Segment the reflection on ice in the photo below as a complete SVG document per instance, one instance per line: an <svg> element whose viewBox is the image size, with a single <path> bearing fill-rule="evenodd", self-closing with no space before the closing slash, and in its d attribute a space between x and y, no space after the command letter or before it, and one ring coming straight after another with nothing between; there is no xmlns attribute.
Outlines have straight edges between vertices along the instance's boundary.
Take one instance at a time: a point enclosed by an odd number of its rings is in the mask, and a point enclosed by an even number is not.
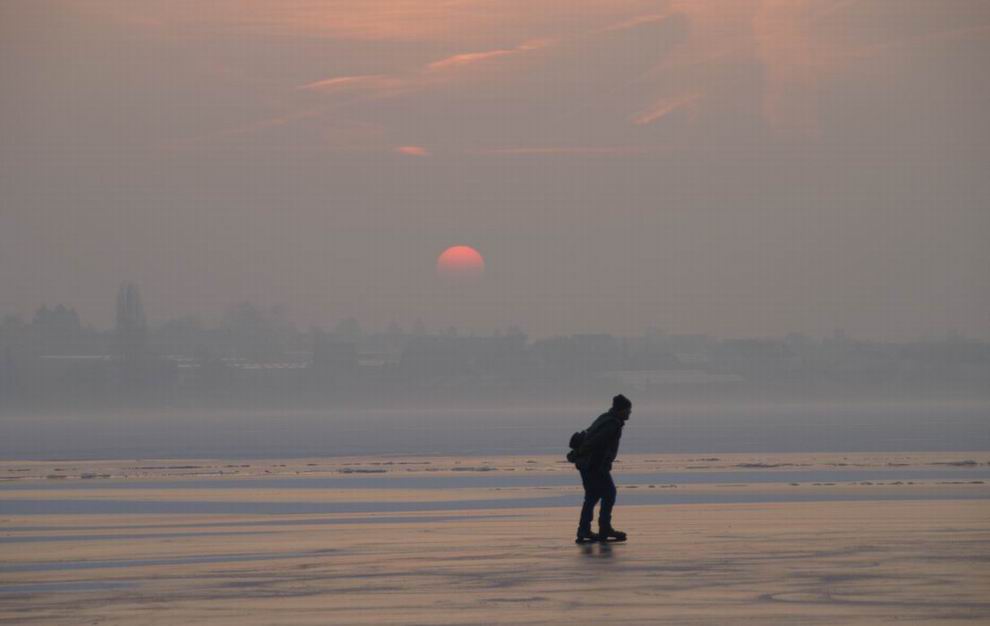
<svg viewBox="0 0 990 626"><path fill-rule="evenodd" d="M54 592L79 592L102 591L111 591L134 588L139 583L124 581L65 581L63 582L53 582L5 585L0 588L0 595L9 594L13 595L49 593Z"/></svg>
<svg viewBox="0 0 990 626"><path fill-rule="evenodd" d="M309 552L301 551L295 552L210 555L198 555L170 558L147 559L105 560L66 561L29 563L0 566L0 572L8 573L19 572L34 572L68 570L122 568L141 566L154 566L204 564L271 560L306 557L311 558L323 556L338 551L331 549Z"/></svg>

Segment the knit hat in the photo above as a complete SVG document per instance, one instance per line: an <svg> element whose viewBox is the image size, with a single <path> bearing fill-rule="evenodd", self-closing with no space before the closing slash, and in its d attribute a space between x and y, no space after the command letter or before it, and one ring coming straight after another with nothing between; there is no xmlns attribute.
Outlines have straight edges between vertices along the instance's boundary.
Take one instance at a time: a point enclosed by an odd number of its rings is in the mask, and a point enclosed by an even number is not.
<svg viewBox="0 0 990 626"><path fill-rule="evenodd" d="M632 405L629 399L620 394L613 397L612 402L612 409L630 409Z"/></svg>

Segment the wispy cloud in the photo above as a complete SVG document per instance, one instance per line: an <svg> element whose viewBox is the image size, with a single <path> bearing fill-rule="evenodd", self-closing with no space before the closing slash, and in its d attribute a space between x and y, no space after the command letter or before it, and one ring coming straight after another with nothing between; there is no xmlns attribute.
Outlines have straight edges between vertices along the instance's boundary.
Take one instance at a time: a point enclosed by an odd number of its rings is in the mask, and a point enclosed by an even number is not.
<svg viewBox="0 0 990 626"><path fill-rule="evenodd" d="M125 25L152 25L173 32L200 28L204 26L265 34L318 36L375 41L423 41L446 37L458 37L462 31L472 34L483 28L485 15L478 10L479 0L277 0L211 0L206 3L195 0L87 0L75 3L82 9L105 16ZM453 23L462 28L450 28Z"/></svg>
<svg viewBox="0 0 990 626"><path fill-rule="evenodd" d="M630 119L631 122L638 125L647 125L655 122L675 111L682 108L691 107L700 100L701 94L697 92L691 92L674 97L661 98L650 108L633 115Z"/></svg>
<svg viewBox="0 0 990 626"><path fill-rule="evenodd" d="M456 69L483 61L505 56L514 55L544 48L553 44L555 40L548 38L528 41L513 48L505 49L500 49L478 52L464 53L455 55L429 63L425 68L426 71L438 71Z"/></svg>
<svg viewBox="0 0 990 626"><path fill-rule="evenodd" d="M118 15L123 27L164 33L171 40L228 32L326 37L353 50L354 58L336 59L340 74L326 73L325 59L276 75L259 70L257 63L243 63L238 70L257 79L252 83L235 74L222 79L262 94L272 103L258 115L271 117L224 131L214 136L258 133L284 126L330 127L339 115L380 121L398 132L374 138L376 151L426 157L398 144L420 134L419 112L478 106L469 134L524 138L531 135L498 134L517 121L520 129L553 119L544 138L554 145L575 138L604 146L518 146L488 150L486 154L630 154L639 149L607 144L627 142L641 128L681 122L696 115L762 114L766 128L813 137L819 134L826 91L834 86L833 79L862 60L887 54L896 62L903 47L939 43L948 39L986 36L985 20L950 18L950 12L932 8L896 18L914 25L882 25L884 15L898 16L893 5L878 8L862 0L280 0L277 7L268 0L216 0L201 12L189 11L195 0L148 0L138 6L127 0L87 0L86 6L103 7L101 19ZM473 97L492 88L497 79L499 89L514 90L506 116L490 116L491 99ZM405 96L417 97L414 107L360 105ZM459 149L449 141L430 137L451 154ZM877 26L861 30L846 28L859 21ZM297 77L284 93L286 76ZM433 132L446 133L440 120ZM288 107L305 110L280 114Z"/></svg>
<svg viewBox="0 0 990 626"><path fill-rule="evenodd" d="M360 91L370 92L377 96L386 96L397 95L426 88L455 78L455 71L499 58L522 54L541 49L554 44L555 40L547 38L527 41L515 47L457 54L427 63L413 71L402 74L379 74L331 77L300 85L297 89L330 93Z"/></svg>
<svg viewBox="0 0 990 626"><path fill-rule="evenodd" d="M701 73L730 75L746 63L757 63L762 69L762 106L765 123L779 131L814 136L817 132L819 95L816 91L829 76L834 74L849 56L850 49L826 35L819 22L836 16L857 6L858 0L741 0L730 2L718 0L673 0L670 9L685 19L689 26L684 39L643 78L648 82L691 81ZM637 124L649 124L692 102L661 99L650 109L637 114L630 120Z"/></svg>
<svg viewBox="0 0 990 626"><path fill-rule="evenodd" d="M432 154L425 148L421 146L409 145L407 146L400 146L395 148L394 151L399 154L416 157L426 157Z"/></svg>
<svg viewBox="0 0 990 626"><path fill-rule="evenodd" d="M671 17L672 13L666 11L665 13L649 14L635 17L609 25L602 30L606 32L624 30L637 27L645 24L663 21Z"/></svg>
<svg viewBox="0 0 990 626"><path fill-rule="evenodd" d="M516 51L512 49L501 49L483 52L467 53L456 55L430 63L426 66L426 70L433 71L451 69L502 56L513 54Z"/></svg>
<svg viewBox="0 0 990 626"><path fill-rule="evenodd" d="M327 90L346 89L366 87L382 87L394 82L395 79L387 75L379 74L377 75L342 76L328 79L315 81L307 84L301 85L298 89L313 90Z"/></svg>
<svg viewBox="0 0 990 626"><path fill-rule="evenodd" d="M300 85L296 89L300 91L308 91L331 95L346 94L356 94L360 97L382 98L393 97L420 90L455 79L459 74L459 70L502 57L524 54L544 48L553 44L556 40L545 38L529 40L513 48L499 49L458 54L427 63L410 72L391 74L372 74L337 76L313 81ZM223 131L218 134L238 134L261 130L286 124L294 120L317 116L326 110L310 109L305 112L270 118L236 128ZM397 153L417 157L430 156L429 151L419 146L400 146L392 149Z"/></svg>
<svg viewBox="0 0 990 626"><path fill-rule="evenodd" d="M516 33L524 38L565 22L569 25L602 24L641 9L645 0L276 0L166 0L65 0L75 10L88 12L122 25L157 29L171 37L207 30L226 33L237 32L255 35L299 36L382 42L424 42L468 45L489 37L494 33Z"/></svg>

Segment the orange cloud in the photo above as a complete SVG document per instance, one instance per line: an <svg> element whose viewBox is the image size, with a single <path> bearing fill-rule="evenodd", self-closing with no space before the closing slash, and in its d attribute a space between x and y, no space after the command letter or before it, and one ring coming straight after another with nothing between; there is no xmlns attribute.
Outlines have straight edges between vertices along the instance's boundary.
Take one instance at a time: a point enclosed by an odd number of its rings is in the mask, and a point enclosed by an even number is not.
<svg viewBox="0 0 990 626"><path fill-rule="evenodd" d="M515 50L507 49L501 49L484 52L468 53L456 55L428 64L426 69L431 71L451 69L477 62L486 60L506 55L513 54Z"/></svg>
<svg viewBox="0 0 990 626"><path fill-rule="evenodd" d="M544 48L555 42L551 39L539 39L528 41L513 48L459 54L428 63L416 71L402 75L391 75L379 74L335 77L311 82L300 86L298 89L324 92L367 91L383 96L396 95L410 91L421 89L449 78L442 75L447 72L474 65L480 62L502 57L524 53Z"/></svg>
<svg viewBox="0 0 990 626"><path fill-rule="evenodd" d="M916 19L954 13L937 9L918 11L911 29L881 27L883 14L897 15L896 2L876 5L859 0L283 0L212 0L206 4L190 0L85 0L77 10L128 29L154 33L180 42L216 32L267 36L403 42L375 59L380 73L331 76L298 85L293 106L312 107L311 94L326 95L321 111L283 114L225 132L241 135L287 124L318 123L340 114L347 104L374 98L390 98L446 86L476 76L486 78L503 69L513 73L525 71L523 60L544 55L537 51L553 46L553 66L540 67L541 75L520 82L520 97L559 99L561 109L576 108L589 117L597 111L640 126L658 123L677 111L698 112L701 98L714 109L743 108L747 116L760 109L767 126L778 131L813 136L819 132L819 105L832 78L858 61L896 47L929 42L929 38L985 37L985 25L952 19L942 25ZM632 78L610 69L621 54L628 54L630 72L634 72L643 54L656 54L651 71ZM670 20L670 39L653 47L637 28ZM425 50L461 51L408 65L408 58L394 55L396 49L419 55ZM285 75L263 75L249 84L253 87L281 89ZM580 148L507 148L515 153L590 153ZM238 75L222 76L224 81L248 83L259 69L246 63ZM561 81L537 92L533 84L560 68ZM396 149L383 137L375 150ZM850 29L861 19L877 28ZM578 105L569 100L587 85ZM604 154L613 148L593 148ZM668 94L651 102L647 98ZM282 102L282 93L271 100Z"/></svg>
<svg viewBox="0 0 990 626"><path fill-rule="evenodd" d="M439 42L469 45L498 34L512 33L524 38L564 23L589 25L607 23L617 16L640 10L644 0L277 0L212 0L205 2L198 0L77 0L72 7L128 27L155 28L170 36L210 29L267 35L341 38L366 41Z"/></svg>
<svg viewBox="0 0 990 626"><path fill-rule="evenodd" d="M752 20L752 30L756 43L756 53L764 68L765 83L763 97L763 112L768 124L776 130L812 136L818 134L818 90L823 79L834 70L843 51L815 36L811 23L814 17L807 2L790 0L763 0Z"/></svg>
<svg viewBox="0 0 990 626"><path fill-rule="evenodd" d="M658 22L668 19L673 14L669 12L664 13L643 15L639 16L613 24L603 29L605 31L613 31L624 30L637 27L643 24Z"/></svg>
<svg viewBox="0 0 990 626"><path fill-rule="evenodd" d="M424 157L432 155L425 147L411 145L409 146L400 146L395 148L394 152L405 155L417 157Z"/></svg>
<svg viewBox="0 0 990 626"><path fill-rule="evenodd" d="M657 101L651 108L636 114L631 117L630 121L635 124L640 125L650 124L662 118L679 109L693 106L701 97L700 93L695 92L685 94L672 98L663 98Z"/></svg>
<svg viewBox="0 0 990 626"><path fill-rule="evenodd" d="M782 132L815 135L818 131L818 91L826 80L853 57L847 42L836 41L819 23L857 5L857 0L707 0L673 0L670 9L688 21L687 37L646 76L649 80L690 84L699 76L712 75L713 70L732 72L735 67L756 62L762 67L762 105L764 119L769 126ZM685 103L660 101L653 109L633 116L634 123L649 123L663 117Z"/></svg>
<svg viewBox="0 0 990 626"><path fill-rule="evenodd" d="M370 93L376 96L391 96L400 95L417 87L416 82L409 77L394 75L381 75L372 75L345 76L316 81L302 85L297 89L301 90L331 93Z"/></svg>
<svg viewBox="0 0 990 626"><path fill-rule="evenodd" d="M526 42L514 48L506 49L501 49L479 52L459 54L429 63L425 69L431 71L454 69L491 59L545 48L553 43L553 39L539 39Z"/></svg>
<svg viewBox="0 0 990 626"><path fill-rule="evenodd" d="M340 88L358 87L368 85L379 85L389 80L389 77L384 75L362 75L358 76L346 76L317 81L300 86L300 89L321 90L326 90Z"/></svg>

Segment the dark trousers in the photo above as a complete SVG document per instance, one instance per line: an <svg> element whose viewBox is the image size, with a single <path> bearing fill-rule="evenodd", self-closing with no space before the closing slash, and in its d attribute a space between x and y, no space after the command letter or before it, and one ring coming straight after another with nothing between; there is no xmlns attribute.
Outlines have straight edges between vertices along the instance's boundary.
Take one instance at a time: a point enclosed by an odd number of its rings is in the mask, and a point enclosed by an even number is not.
<svg viewBox="0 0 990 626"><path fill-rule="evenodd" d="M589 470L581 469L580 473L585 494L579 525L579 530L590 530L595 506L600 499L601 505L599 515L599 528L610 528L612 511L616 498L616 487L608 470Z"/></svg>

